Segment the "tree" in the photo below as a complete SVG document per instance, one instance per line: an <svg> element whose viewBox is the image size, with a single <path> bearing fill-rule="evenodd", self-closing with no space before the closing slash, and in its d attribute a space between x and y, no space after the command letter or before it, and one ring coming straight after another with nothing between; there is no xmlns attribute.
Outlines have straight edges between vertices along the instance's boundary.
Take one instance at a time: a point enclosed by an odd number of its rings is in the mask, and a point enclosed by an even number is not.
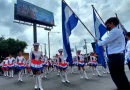
<svg viewBox="0 0 130 90"><path fill-rule="evenodd" d="M2 57L6 57L10 54L11 54L15 56L17 55L19 51L24 51L27 46L27 43L25 41L21 41L17 39L18 40L16 40L12 38L5 39L4 37L0 37L0 56Z"/></svg>

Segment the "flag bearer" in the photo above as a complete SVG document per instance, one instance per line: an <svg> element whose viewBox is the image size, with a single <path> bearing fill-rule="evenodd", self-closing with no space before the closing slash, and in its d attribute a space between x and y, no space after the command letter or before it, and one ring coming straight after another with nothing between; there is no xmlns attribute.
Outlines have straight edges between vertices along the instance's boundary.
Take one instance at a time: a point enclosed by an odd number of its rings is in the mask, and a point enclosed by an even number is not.
<svg viewBox="0 0 130 90"><path fill-rule="evenodd" d="M125 59L127 60L129 69L130 71L130 33L129 31L126 35L127 41L128 39L126 47Z"/></svg>
<svg viewBox="0 0 130 90"><path fill-rule="evenodd" d="M127 77L125 73L124 67L124 63L125 59L123 51L125 50L125 38L123 34L123 32L119 27L118 29L119 22L118 18L114 17L112 17L108 19L105 23L106 27L109 32L109 33L105 39L101 41L99 41L95 40L97 41L99 46L106 46L107 44L108 48L107 50L108 52L108 65L112 79L116 85L119 90L130 90L129 82Z"/></svg>

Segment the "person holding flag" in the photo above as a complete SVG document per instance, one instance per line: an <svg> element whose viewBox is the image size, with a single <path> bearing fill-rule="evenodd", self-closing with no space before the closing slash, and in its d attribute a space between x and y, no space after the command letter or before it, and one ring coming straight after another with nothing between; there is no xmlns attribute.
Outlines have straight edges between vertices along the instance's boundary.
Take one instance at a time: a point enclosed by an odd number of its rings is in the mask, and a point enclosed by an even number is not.
<svg viewBox="0 0 130 90"><path fill-rule="evenodd" d="M119 25L119 21L118 18L114 17L109 18L105 23L106 27L106 28L109 32L108 36L105 39L101 41L102 40L96 40L96 41L98 44L98 46L106 46L107 44L108 48L107 47L108 55L108 65L112 79L116 85L119 90L130 90L130 88L127 76L126 75L124 69L124 62L125 60L123 51L125 50L125 38L123 34L123 31L116 26Z"/></svg>
<svg viewBox="0 0 130 90"><path fill-rule="evenodd" d="M129 69L130 71L130 32L129 32L127 33L126 34L126 39L128 40L126 45L126 49L125 58L127 61Z"/></svg>

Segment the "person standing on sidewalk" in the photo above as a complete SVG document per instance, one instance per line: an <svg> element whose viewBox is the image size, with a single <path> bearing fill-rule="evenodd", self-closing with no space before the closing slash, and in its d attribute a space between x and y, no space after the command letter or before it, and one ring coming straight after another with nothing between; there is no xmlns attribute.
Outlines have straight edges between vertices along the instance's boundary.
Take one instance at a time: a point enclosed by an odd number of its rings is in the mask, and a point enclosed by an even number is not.
<svg viewBox="0 0 130 90"><path fill-rule="evenodd" d="M102 41L98 41L96 40L99 46L103 46L107 45L108 47L108 64L111 76L111 77L113 81L116 85L119 90L130 90L128 79L125 73L124 69L124 65L125 57L123 52L125 49L125 38L123 34L123 32L119 27L118 29L119 22L118 18L114 17L112 17L108 19L105 23L106 27L109 32L108 36L103 40Z"/></svg>

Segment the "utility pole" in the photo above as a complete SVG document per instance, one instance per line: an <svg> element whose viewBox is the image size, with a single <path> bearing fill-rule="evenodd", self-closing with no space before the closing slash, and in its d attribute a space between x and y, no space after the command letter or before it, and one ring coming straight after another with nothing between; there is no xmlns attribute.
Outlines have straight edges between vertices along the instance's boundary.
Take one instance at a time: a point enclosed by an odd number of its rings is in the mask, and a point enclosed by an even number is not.
<svg viewBox="0 0 130 90"><path fill-rule="evenodd" d="M44 44L45 56L47 55L46 48L46 43Z"/></svg>
<svg viewBox="0 0 130 90"><path fill-rule="evenodd" d="M87 62L88 60L87 49L87 43L86 39L84 39L86 52Z"/></svg>
<svg viewBox="0 0 130 90"><path fill-rule="evenodd" d="M50 60L50 32L48 32L48 56Z"/></svg>

